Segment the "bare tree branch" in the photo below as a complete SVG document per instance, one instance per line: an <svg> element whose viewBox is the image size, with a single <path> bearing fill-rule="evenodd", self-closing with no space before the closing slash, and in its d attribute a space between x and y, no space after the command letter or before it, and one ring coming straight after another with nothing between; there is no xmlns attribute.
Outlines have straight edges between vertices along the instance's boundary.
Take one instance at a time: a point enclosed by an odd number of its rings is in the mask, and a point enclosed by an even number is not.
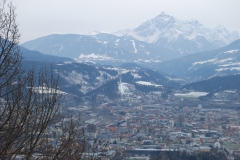
<svg viewBox="0 0 240 160"><path fill-rule="evenodd" d="M6 0L2 0L0 6L0 160L13 159L17 156L21 155L25 159L32 159L35 154L39 154L38 159L72 159L70 160L80 159L86 150L86 142L84 130L81 126L80 119L73 116L65 117L59 113L60 100L62 92L59 88L59 77L55 76L53 68L43 67L37 74L35 68L28 71L22 68L22 62L23 58L18 45L20 36L16 19L15 8L12 3L6 4Z"/></svg>

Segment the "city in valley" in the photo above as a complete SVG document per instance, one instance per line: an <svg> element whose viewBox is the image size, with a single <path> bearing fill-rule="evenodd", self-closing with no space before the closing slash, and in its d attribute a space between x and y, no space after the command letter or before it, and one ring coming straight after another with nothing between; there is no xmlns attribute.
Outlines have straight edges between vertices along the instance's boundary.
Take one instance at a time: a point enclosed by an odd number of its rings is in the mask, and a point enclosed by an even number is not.
<svg viewBox="0 0 240 160"><path fill-rule="evenodd" d="M200 95L207 94L199 92L192 92L191 95L187 94L170 94L167 99L162 99L161 92L150 92L146 93L137 91L130 92L126 84L119 84L119 91L121 95L117 100L111 100L103 95L97 95L96 102L92 107L87 100L78 106L73 104L67 109L74 113L81 112L81 121L86 131L87 142L91 148L91 152L99 156L109 159L118 156L123 159L149 159L154 155L159 153L178 152L187 154L202 153L209 153L217 157L228 158L239 157L240 153L240 139L239 135L240 127L240 116L239 100L227 100L233 98L234 91L226 91L221 94L216 95L214 99L210 99L207 101L202 101L198 99Z"/></svg>
<svg viewBox="0 0 240 160"><path fill-rule="evenodd" d="M240 41L239 0L203 0L185 1L167 0L154 1L124 0L119 1L105 0L89 0L85 1L73 0L64 1L54 0L49 1L35 0L0 0L0 160L33 160L37 159L56 160L240 160Z"/></svg>

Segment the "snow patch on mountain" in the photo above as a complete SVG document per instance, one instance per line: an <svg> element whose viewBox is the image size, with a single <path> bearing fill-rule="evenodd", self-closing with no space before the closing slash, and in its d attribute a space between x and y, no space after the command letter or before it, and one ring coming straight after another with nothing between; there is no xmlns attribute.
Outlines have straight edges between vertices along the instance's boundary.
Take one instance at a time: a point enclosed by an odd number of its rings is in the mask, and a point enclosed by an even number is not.
<svg viewBox="0 0 240 160"><path fill-rule="evenodd" d="M195 69L197 68L194 68L198 65L211 64L221 64L217 66L219 67L223 67L234 66L240 64L240 63L232 63L231 61L235 60L232 58L218 59L218 57L216 57L216 58L203 61L200 61L192 63L192 66L188 68L188 70ZM216 69L217 72L225 70L223 69L225 68L218 68L220 69ZM225 69L227 70L228 70L230 69Z"/></svg>
<svg viewBox="0 0 240 160"><path fill-rule="evenodd" d="M138 79L143 78L136 73L132 72L131 71L131 75L135 78L133 79Z"/></svg>
<svg viewBox="0 0 240 160"><path fill-rule="evenodd" d="M118 70L120 74L125 74L131 71L132 70L122 69L120 70Z"/></svg>
<svg viewBox="0 0 240 160"><path fill-rule="evenodd" d="M162 85L153 84L153 83L145 81L138 81L135 83L142 85L153 86L158 87L162 87Z"/></svg>
<svg viewBox="0 0 240 160"><path fill-rule="evenodd" d="M82 59L90 59L105 60L111 60L112 58L105 55L96 54L94 53L90 54L86 54L86 55L82 53L82 55L81 53L79 57L80 61Z"/></svg>
<svg viewBox="0 0 240 160"><path fill-rule="evenodd" d="M230 50L223 53L230 53L230 54L238 52L240 50Z"/></svg>
<svg viewBox="0 0 240 160"><path fill-rule="evenodd" d="M137 53L138 52L136 48L136 45L134 40L130 40L132 43L134 49L134 53Z"/></svg>
<svg viewBox="0 0 240 160"><path fill-rule="evenodd" d="M119 46L119 43L120 39L117 39L114 44L116 45L114 46Z"/></svg>
<svg viewBox="0 0 240 160"><path fill-rule="evenodd" d="M230 93L236 93L236 90L226 90L223 92Z"/></svg>
<svg viewBox="0 0 240 160"><path fill-rule="evenodd" d="M143 60L145 59L137 59L139 60L135 60L134 62L139 63L143 62L148 63L153 63L151 62L155 63L158 63L162 61L158 60L154 60L150 59Z"/></svg>
<svg viewBox="0 0 240 160"><path fill-rule="evenodd" d="M235 66L240 66L240 62L235 62L237 63L229 63L221 65L218 66L222 67Z"/></svg>
<svg viewBox="0 0 240 160"><path fill-rule="evenodd" d="M232 61L233 59L234 58L230 58L222 59L221 59L216 58L207 60L203 61L200 61L192 63L193 66L201 64L200 65L207 63L219 64L224 63L228 61Z"/></svg>
<svg viewBox="0 0 240 160"><path fill-rule="evenodd" d="M203 96L205 96L209 93L207 92L191 92L189 93L179 93L173 94L177 97L180 97L185 98L183 97L190 98L197 98Z"/></svg>
<svg viewBox="0 0 240 160"><path fill-rule="evenodd" d="M212 62L216 62L218 60L215 58L213 59L211 59L203 61L194 62L192 65L194 66L195 65L208 63Z"/></svg>
<svg viewBox="0 0 240 160"><path fill-rule="evenodd" d="M215 71L220 72L230 70L230 71L237 70L235 71L240 71L240 67L232 67L230 68L220 68L215 70Z"/></svg>
<svg viewBox="0 0 240 160"><path fill-rule="evenodd" d="M183 81L185 81L183 79L179 78L172 78L167 76L166 78L171 81L180 81L178 82Z"/></svg>

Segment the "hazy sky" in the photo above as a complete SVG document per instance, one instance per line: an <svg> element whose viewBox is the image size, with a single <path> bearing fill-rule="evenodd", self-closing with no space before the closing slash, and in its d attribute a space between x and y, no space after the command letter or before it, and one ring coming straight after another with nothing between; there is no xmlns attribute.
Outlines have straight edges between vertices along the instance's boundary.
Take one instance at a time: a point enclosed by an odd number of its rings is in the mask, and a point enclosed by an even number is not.
<svg viewBox="0 0 240 160"><path fill-rule="evenodd" d="M231 31L236 30L240 33L240 0L12 0L13 3L17 8L16 12L18 16L17 19L21 34L21 42L23 42L50 34L57 33L65 34L63 33L89 34L93 30L99 30L108 32L112 32L123 29L136 27L145 21L153 18L162 12L164 12L181 20L186 20L195 19L200 21L205 27L213 28L219 25L224 26Z"/></svg>

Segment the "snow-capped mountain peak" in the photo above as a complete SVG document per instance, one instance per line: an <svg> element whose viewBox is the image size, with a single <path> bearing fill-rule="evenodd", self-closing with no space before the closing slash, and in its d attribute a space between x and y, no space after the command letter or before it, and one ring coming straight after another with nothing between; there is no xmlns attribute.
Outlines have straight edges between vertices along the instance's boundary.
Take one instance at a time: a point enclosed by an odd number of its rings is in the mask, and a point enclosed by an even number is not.
<svg viewBox="0 0 240 160"><path fill-rule="evenodd" d="M173 23L177 20L172 16L168 15L164 12L163 12L157 16L153 19L151 20L152 22L157 24L158 23Z"/></svg>
<svg viewBox="0 0 240 160"><path fill-rule="evenodd" d="M136 38L141 41L144 41L150 43L156 43L165 47L169 49L177 50L181 50L183 52L191 53L213 49L221 47L231 43L231 42L240 38L237 31L229 32L225 27L221 26L214 28L208 28L203 26L199 21L195 20L188 20L182 21L163 12L157 16L153 19L146 21L139 26L134 29L126 35ZM191 48L183 47L187 45L191 45Z"/></svg>

